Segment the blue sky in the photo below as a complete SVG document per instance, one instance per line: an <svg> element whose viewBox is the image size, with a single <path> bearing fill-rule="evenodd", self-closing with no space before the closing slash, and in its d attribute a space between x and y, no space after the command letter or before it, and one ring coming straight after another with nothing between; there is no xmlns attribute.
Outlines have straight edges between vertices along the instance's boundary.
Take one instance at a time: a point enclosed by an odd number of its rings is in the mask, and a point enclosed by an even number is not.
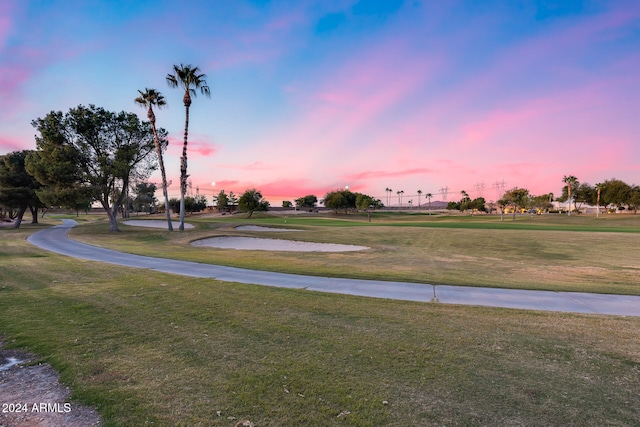
<svg viewBox="0 0 640 427"><path fill-rule="evenodd" d="M438 198L458 199L460 190L495 201L495 182L528 188L533 194L560 193L563 176L571 174L591 184L614 177L640 184L640 3L633 1L338 1L191 1L184 5L167 1L6 1L0 4L0 154L35 147L30 121L54 110L65 111L80 104L94 104L115 111L133 111L145 118L145 111L132 103L139 89L156 88L166 96L169 108L156 112L158 124L170 132L171 143L166 159L172 195L177 195L184 112L181 92L166 85L165 78L175 64L196 64L207 74L212 98L196 97L191 108L189 166L193 187L208 195L223 188L238 193L255 186L274 203L346 186L385 199L385 188L405 191L405 200L419 189ZM437 194L446 186L452 194Z"/></svg>

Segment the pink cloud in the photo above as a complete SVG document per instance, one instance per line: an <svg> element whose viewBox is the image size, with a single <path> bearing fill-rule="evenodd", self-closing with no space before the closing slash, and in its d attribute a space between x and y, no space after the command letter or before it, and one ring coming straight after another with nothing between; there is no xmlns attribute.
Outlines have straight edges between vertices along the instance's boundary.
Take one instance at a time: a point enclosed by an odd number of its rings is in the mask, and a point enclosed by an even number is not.
<svg viewBox="0 0 640 427"><path fill-rule="evenodd" d="M187 157L190 158L195 154L204 157L211 157L219 151L220 147L210 141L210 137L206 135L190 134L187 146ZM182 138L174 137L168 137L169 145L168 150L172 155L180 157L182 154L184 140Z"/></svg>
<svg viewBox="0 0 640 427"><path fill-rule="evenodd" d="M13 27L13 24L11 18L14 14L15 4L10 2L4 2L0 4L0 52L6 46L8 37Z"/></svg>
<svg viewBox="0 0 640 427"><path fill-rule="evenodd" d="M13 138L8 138L0 136L0 153L6 153L15 151L19 151L27 149L35 149L35 144L33 141L29 141L29 146L21 140L17 140Z"/></svg>
<svg viewBox="0 0 640 427"><path fill-rule="evenodd" d="M319 103L311 114L311 119L316 121L316 127L326 130L337 139L342 139L381 115L390 111L409 96L427 79L434 64L427 62L414 62L406 69L409 64L402 64L404 55L410 55L401 44L391 42L387 45L356 59L334 74L326 77L325 88L313 95Z"/></svg>
<svg viewBox="0 0 640 427"><path fill-rule="evenodd" d="M244 171L260 171L275 170L279 169L279 166L261 161L255 161L247 165L225 164L218 164L214 167L217 169L235 170Z"/></svg>

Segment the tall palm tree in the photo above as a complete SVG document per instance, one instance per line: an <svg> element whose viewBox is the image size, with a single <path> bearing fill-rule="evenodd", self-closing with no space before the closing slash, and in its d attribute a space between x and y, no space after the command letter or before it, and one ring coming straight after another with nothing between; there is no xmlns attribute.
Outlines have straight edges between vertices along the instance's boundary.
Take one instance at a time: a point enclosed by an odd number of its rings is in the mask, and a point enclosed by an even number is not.
<svg viewBox="0 0 640 427"><path fill-rule="evenodd" d="M431 198L434 196L430 193L427 193L424 197L428 199L428 206L429 212L431 209Z"/></svg>
<svg viewBox="0 0 640 427"><path fill-rule="evenodd" d="M156 151L158 156L159 165L161 173L163 193L165 201L165 208L169 231L173 231L173 228L170 213L166 174L163 160L162 149L156 128L156 118L153 109L154 106L160 109L166 105L164 97L161 93L154 89L145 88L145 92L138 90L140 96L135 98L134 102L139 105L147 109L147 116L152 127Z"/></svg>
<svg viewBox="0 0 640 427"><path fill-rule="evenodd" d="M578 181L576 177L572 175L568 175L570 176L564 176L562 181L567 184L567 188L568 200L569 204L568 215L572 214L571 213L571 206L572 188L576 187L578 183Z"/></svg>
<svg viewBox="0 0 640 427"><path fill-rule="evenodd" d="M420 190L417 190L418 198L419 200L418 209L422 208L421 207L421 198L422 190L418 189Z"/></svg>
<svg viewBox="0 0 640 427"><path fill-rule="evenodd" d="M599 214L600 210L599 206L602 188L603 188L603 184L601 183L594 184L597 191L597 206L596 217L599 218Z"/></svg>
<svg viewBox="0 0 640 427"><path fill-rule="evenodd" d="M180 169L181 173L180 180L181 199L180 202L180 221L179 230L184 231L185 197L187 186L187 150L188 140L189 110L191 103L191 97L197 95L196 89L205 95L210 98L210 89L206 82L206 74L200 74L200 69L196 66L179 64L181 66L173 65L173 74L166 75L166 80L169 86L173 88L178 87L184 88L185 92L183 97L183 101L186 111L183 148Z"/></svg>
<svg viewBox="0 0 640 427"><path fill-rule="evenodd" d="M402 196L404 193L404 191L402 190L401 190L397 191L397 192L399 203L399 207L401 211L402 208Z"/></svg>

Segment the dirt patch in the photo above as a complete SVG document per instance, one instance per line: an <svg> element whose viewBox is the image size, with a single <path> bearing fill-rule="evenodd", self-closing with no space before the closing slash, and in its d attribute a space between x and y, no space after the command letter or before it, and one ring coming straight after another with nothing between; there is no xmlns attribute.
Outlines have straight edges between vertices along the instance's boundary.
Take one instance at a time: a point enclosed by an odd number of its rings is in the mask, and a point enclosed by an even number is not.
<svg viewBox="0 0 640 427"><path fill-rule="evenodd" d="M39 364L29 365L35 361L36 357L27 353L15 350L3 349L0 342L0 427L81 427L96 426L100 424L100 418L96 411L69 401L70 390L59 383L59 375L49 364Z"/></svg>

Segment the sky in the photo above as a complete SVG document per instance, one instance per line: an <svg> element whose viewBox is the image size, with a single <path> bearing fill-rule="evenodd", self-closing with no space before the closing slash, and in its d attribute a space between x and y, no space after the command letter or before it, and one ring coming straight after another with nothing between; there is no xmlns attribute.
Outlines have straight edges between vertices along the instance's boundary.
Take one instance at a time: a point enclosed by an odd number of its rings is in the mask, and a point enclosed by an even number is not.
<svg viewBox="0 0 640 427"><path fill-rule="evenodd" d="M640 185L640 3L636 0L597 1L523 0L450 1L410 0L245 0L177 2L173 1L75 0L0 0L0 154L35 148L33 121L51 112L92 104L113 111L132 111L146 121L146 111L133 103L140 89L155 88L166 97L168 108L156 111L157 125L169 131L170 144L165 156L170 196L179 196L179 168L185 116L181 90L168 87L165 76L178 64L199 66L211 90L211 98L198 94L190 108L188 163L192 191L210 197L222 189L239 194L249 188L256 188L274 205L312 193L321 199L327 192L346 187L398 205L397 191L404 190L403 203L418 203L417 191L433 194L433 200L459 200L461 190L472 196L496 201L507 188L527 188L532 194L561 193L563 176L572 175L591 184L614 178ZM160 183L157 171L149 180Z"/></svg>

